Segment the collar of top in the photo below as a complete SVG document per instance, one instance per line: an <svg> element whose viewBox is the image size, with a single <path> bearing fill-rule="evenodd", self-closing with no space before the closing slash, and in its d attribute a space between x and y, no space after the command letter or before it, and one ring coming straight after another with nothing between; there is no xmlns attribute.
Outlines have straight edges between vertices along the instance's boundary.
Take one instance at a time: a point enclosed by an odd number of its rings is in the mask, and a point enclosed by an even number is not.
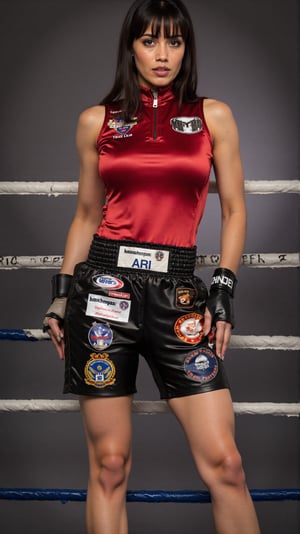
<svg viewBox="0 0 300 534"><path fill-rule="evenodd" d="M161 105L171 100L176 99L172 90L172 85L167 85L169 86L159 88L156 90L151 89L147 87L141 86L140 85L141 100L144 105L153 107L154 98L158 98L158 104Z"/></svg>

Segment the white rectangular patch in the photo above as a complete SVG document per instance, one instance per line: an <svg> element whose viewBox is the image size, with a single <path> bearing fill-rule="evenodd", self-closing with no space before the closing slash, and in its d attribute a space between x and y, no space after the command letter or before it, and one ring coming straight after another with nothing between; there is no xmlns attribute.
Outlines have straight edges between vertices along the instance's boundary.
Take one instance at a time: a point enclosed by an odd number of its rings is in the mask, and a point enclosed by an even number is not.
<svg viewBox="0 0 300 534"><path fill-rule="evenodd" d="M128 322L131 304L131 301L94 294L89 294L88 299L86 311L86 315L97 318L102 318L116 321L126 323L124 322Z"/></svg>
<svg viewBox="0 0 300 534"><path fill-rule="evenodd" d="M169 251L164 250L150 249L136 247L124 246L120 246L119 251L118 261L117 266L122 267L133 269L139 269L168 273Z"/></svg>

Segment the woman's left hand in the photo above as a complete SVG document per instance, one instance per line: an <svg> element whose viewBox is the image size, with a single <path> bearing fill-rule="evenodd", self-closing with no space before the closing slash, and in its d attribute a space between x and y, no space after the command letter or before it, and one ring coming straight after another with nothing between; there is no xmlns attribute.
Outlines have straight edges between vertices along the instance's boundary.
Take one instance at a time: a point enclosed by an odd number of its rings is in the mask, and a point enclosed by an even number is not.
<svg viewBox="0 0 300 534"><path fill-rule="evenodd" d="M232 326L229 322L221 321L217 321L215 328L215 348L217 356L224 360L225 354L228 347L231 335ZM211 330L213 325L212 316L208 308L206 308L204 316L205 321L204 322L203 330L205 335L208 335Z"/></svg>

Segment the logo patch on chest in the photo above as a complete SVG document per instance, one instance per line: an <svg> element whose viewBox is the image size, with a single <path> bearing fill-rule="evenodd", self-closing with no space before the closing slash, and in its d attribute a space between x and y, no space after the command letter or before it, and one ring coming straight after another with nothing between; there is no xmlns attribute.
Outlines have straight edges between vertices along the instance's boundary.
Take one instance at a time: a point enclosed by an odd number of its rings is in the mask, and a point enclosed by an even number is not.
<svg viewBox="0 0 300 534"><path fill-rule="evenodd" d="M127 123L120 117L115 117L117 118L110 119L108 122L108 127L115 130L119 135L113 137L115 138L124 137L128 137L132 135L133 134L129 134L129 133L133 127L137 124L137 120L133 119L132 121Z"/></svg>
<svg viewBox="0 0 300 534"><path fill-rule="evenodd" d="M175 117L170 120L170 124L171 124L173 130L179 133L186 134L193 134L201 132L203 128L203 124L201 119L199 118L201 117Z"/></svg>

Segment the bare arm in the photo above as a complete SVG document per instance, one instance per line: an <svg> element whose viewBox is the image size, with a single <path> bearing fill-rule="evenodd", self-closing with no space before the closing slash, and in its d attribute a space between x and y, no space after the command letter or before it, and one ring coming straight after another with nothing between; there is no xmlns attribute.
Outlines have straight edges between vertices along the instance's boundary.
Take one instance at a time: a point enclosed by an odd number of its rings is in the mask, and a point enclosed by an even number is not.
<svg viewBox="0 0 300 534"><path fill-rule="evenodd" d="M96 147L96 142L99 131L103 123L105 111L103 107L99 106L88 109L81 114L78 122L76 140L79 157L80 167L77 208L68 233L61 273L72 275L76 264L87 259L88 253L92 238L97 229L102 217L102 210L105 200L105 192L103 183L98 173L98 153ZM50 318L48 324L48 331L60 358L64 359L64 344L63 331L58 320Z"/></svg>
<svg viewBox="0 0 300 534"><path fill-rule="evenodd" d="M207 107L207 120L213 139L213 161L221 207L222 216L221 239L221 249L220 266L225 267L235 272L237 271L244 245L246 228L246 211L244 193L244 180L240 155L238 129L230 109L225 103L208 100Z"/></svg>
<svg viewBox="0 0 300 534"><path fill-rule="evenodd" d="M96 147L96 140L104 118L104 107L95 107L85 111L80 115L78 123L76 139L80 165L77 208L67 236L64 258L61 270L62 273L73 274L74 267L78 262L86 260L89 248L93 235L96 231L101 220L102 214L102 208L105 201L105 193L103 183L98 173L98 153Z"/></svg>
<svg viewBox="0 0 300 534"><path fill-rule="evenodd" d="M213 161L221 207L222 218L220 252L220 266L229 269L235 273L238 268L245 241L246 227L246 210L244 194L244 180L240 154L238 130L230 108L224 103L208 99L205 103L205 112L207 123L213 139ZM231 331L231 325L220 320L217 324L216 345L217 351L223 358L229 342ZM207 309L205 320L205 332L211 328L211 317Z"/></svg>

